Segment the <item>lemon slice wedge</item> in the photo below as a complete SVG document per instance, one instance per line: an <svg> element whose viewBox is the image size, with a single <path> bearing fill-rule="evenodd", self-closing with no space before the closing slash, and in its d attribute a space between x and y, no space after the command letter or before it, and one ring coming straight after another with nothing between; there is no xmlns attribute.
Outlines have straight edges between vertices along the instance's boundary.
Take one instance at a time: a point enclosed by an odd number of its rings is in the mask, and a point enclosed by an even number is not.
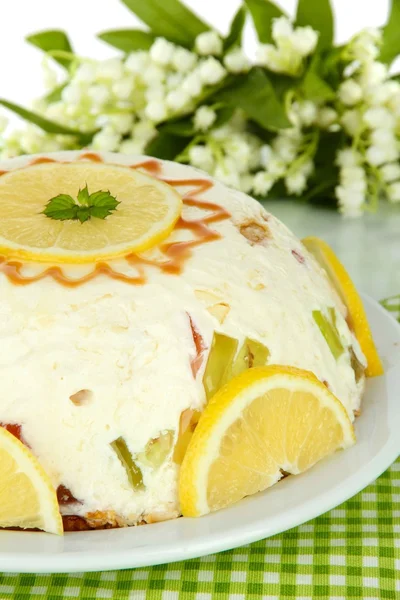
<svg viewBox="0 0 400 600"><path fill-rule="evenodd" d="M349 275L344 267L328 244L322 240L316 237L308 237L302 240L302 242L306 248L314 257L326 272L328 277L336 291L348 310L347 320L357 339L360 345L361 349L367 360L366 376L371 377L377 376L383 374L383 367L374 342L362 301Z"/></svg>
<svg viewBox="0 0 400 600"><path fill-rule="evenodd" d="M29 449L4 428L0 427L0 527L36 528L59 535L63 535L63 526L55 491L47 474Z"/></svg>
<svg viewBox="0 0 400 600"><path fill-rule="evenodd" d="M41 262L59 262L82 263L113 258L145 250L158 244L169 235L181 213L182 199L175 189L165 183L138 171L127 167L105 164L77 162L67 163L53 162L34 165L4 173L0 178L1 217L0 222L0 253L6 256ZM84 223L74 220L58 221L41 214L49 200L61 194L67 194L76 200L79 189L84 189L86 184L91 193L98 191L109 191L120 203L115 211L105 219L92 217Z"/></svg>
<svg viewBox="0 0 400 600"><path fill-rule="evenodd" d="M251 368L233 379L216 393L206 407L190 442L181 467L179 486L181 508L183 516L196 517L227 506L276 483L282 477L282 471L293 474L301 473L334 451L351 446L355 441L354 430L346 411L341 403L312 373L291 367L273 366Z"/></svg>

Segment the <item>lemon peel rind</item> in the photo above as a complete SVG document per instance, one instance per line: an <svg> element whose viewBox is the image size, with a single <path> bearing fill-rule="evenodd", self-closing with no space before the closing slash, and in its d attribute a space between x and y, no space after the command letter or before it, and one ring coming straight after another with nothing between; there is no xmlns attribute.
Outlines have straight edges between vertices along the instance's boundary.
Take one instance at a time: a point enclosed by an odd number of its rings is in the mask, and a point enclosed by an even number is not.
<svg viewBox="0 0 400 600"><path fill-rule="evenodd" d="M373 339L364 307L362 301L352 280L345 268L328 244L319 238L310 236L301 240L305 247L315 259L319 265L326 271L329 279L332 280L331 274L327 272L325 266L319 259L315 251L315 246L333 271L334 277L340 287L338 291L339 295L346 306L347 307L354 333L367 360L366 377L372 377L382 375L384 370Z"/></svg>
<svg viewBox="0 0 400 600"><path fill-rule="evenodd" d="M202 415L191 440L182 464L179 485L179 491L182 514L188 517L198 517L210 511L207 500L207 476L212 463L218 454L218 450L223 434L240 415L245 407L259 396L280 385L286 388L293 386L296 391L318 391L318 397L322 399L325 405L332 410L336 407L335 415L339 417L344 435L343 444L336 449L344 449L355 443L354 429L345 409L341 402L321 383L313 373L292 367L276 365L271 365L263 367L257 367L246 371L233 379L219 390L211 399ZM235 411L226 411L231 405L235 405ZM193 473L199 474L198 481L193 477Z"/></svg>
<svg viewBox="0 0 400 600"><path fill-rule="evenodd" d="M58 505L56 493L50 479L37 459L27 447L14 436L5 429L0 426L0 445L17 463L20 471L26 473L30 478L36 490L43 493L38 493L38 497L40 502L41 516L43 519L43 528L46 532L59 535L63 535L63 525L61 516Z"/></svg>

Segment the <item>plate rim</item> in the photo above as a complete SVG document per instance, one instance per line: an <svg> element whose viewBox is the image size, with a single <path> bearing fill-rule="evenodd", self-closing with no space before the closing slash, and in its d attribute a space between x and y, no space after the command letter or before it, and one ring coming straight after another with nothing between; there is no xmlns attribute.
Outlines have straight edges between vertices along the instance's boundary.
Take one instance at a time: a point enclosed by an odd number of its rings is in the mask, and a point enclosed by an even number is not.
<svg viewBox="0 0 400 600"><path fill-rule="evenodd" d="M319 516L333 509L358 493L376 479L398 458L400 451L400 438L396 439L392 436L388 443L367 463L357 471L357 486L340 485L334 490L326 490L315 499L311 499L303 509L299 518L294 509L290 510L274 523L267 517L259 519L251 524L243 523L222 537L217 533L207 533L206 537L195 538L183 547L183 543L173 545L166 543L144 548L142 553L136 553L134 549L125 549L107 554L66 552L53 554L45 553L36 555L30 552L6 553L0 551L0 571L19 573L66 573L117 570L131 568L139 568L191 559L239 547L287 531ZM365 294L361 294L364 302L391 322L400 339L400 325L390 313L381 306L379 302ZM166 523L158 523L151 526L162 528ZM50 536L45 533L35 533L31 535ZM25 532L15 532L16 535L25 536ZM79 535L79 532L66 534L66 536ZM90 534L95 536L99 532L94 531Z"/></svg>

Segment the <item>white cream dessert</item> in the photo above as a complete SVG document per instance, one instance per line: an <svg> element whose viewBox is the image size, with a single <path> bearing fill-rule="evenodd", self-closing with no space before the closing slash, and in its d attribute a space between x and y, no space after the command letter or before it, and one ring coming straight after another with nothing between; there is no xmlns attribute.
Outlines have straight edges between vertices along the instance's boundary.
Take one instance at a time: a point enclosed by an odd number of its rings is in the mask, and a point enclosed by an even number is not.
<svg viewBox="0 0 400 600"><path fill-rule="evenodd" d="M81 265L60 265L3 259L0 268L0 375L2 383L1 423L27 443L58 489L62 515L82 516L90 527L109 525L132 525L177 517L180 513L177 488L180 462L174 449L182 429L182 413L187 421L205 406L206 396L203 380L215 331L237 340L239 349L247 339L261 344L268 364L292 365L312 372L338 397L351 417L359 409L364 385L363 366L367 365L357 340L347 324L347 310L322 269L303 245L284 225L250 197L221 185L193 168L164 161L146 162L147 158L104 154L99 157L107 163L130 166L144 163L142 170L170 182L183 197L182 219L163 243L131 260L121 258L105 261L116 277L92 263ZM73 152L51 155L55 161L78 161L92 164L93 157ZM24 157L0 165L7 172L30 165L31 158ZM122 451L133 458L138 478L130 479ZM48 169L46 163L28 167L32 169ZM197 244L183 246L176 243L192 240ZM197 228L184 223L197 220Z"/></svg>

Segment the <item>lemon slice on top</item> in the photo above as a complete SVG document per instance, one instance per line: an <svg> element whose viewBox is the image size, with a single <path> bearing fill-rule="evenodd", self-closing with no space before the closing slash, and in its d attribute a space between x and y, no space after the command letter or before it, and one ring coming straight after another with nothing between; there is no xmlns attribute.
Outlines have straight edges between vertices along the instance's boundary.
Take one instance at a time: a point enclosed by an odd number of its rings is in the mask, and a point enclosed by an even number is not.
<svg viewBox="0 0 400 600"><path fill-rule="evenodd" d="M329 454L353 444L355 440L353 427L342 404L312 373L287 366L268 366L253 368L234 378L216 393L206 407L190 442L181 467L179 487L181 509L184 516L196 517L227 506L245 497L269 487L279 480L283 471L294 474L301 473Z"/></svg>
<svg viewBox="0 0 400 600"><path fill-rule="evenodd" d="M361 349L367 360L366 376L371 377L377 376L383 374L383 367L374 342L362 301L349 275L344 267L328 244L322 240L316 237L307 237L301 241L310 253L311 253L326 272L333 286L348 310L347 320L357 339L360 345Z"/></svg>
<svg viewBox="0 0 400 600"><path fill-rule="evenodd" d="M130 168L107 164L73 163L43 163L8 172L0 177L1 216L0 221L0 253L9 257L41 262L59 262L82 263L113 258L145 250L156 245L169 235L181 213L182 203L180 195L170 186L152 177ZM86 187L93 193L99 191L109 191L119 203L116 209L105 219L92 217L82 224L79 220L58 220L44 216L43 211L50 200L62 193L76 199L79 190Z"/></svg>
<svg viewBox="0 0 400 600"><path fill-rule="evenodd" d="M0 426L0 527L36 528L59 535L63 535L63 525L58 505L56 493L49 478L33 454L15 437Z"/></svg>

